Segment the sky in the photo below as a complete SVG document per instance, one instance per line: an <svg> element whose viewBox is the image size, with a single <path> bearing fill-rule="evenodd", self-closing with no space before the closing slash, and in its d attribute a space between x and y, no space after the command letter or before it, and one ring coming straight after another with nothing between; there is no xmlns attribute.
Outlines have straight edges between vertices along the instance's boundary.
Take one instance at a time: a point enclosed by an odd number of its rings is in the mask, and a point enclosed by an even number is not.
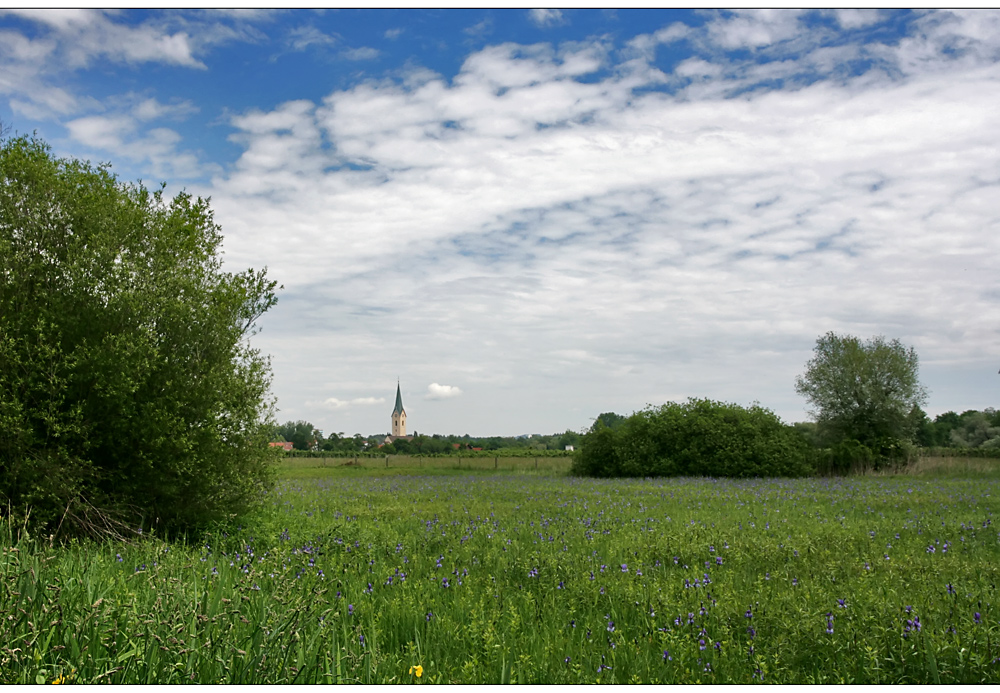
<svg viewBox="0 0 1000 693"><path fill-rule="evenodd" d="M329 433L387 433L398 379L411 433L511 435L585 430L602 411L623 413L694 396L767 407L788 422L809 420L808 405L793 386L825 332L898 339L918 352L929 414L997 406L1000 315L1000 11L370 10L330 11L148 11L38 10L0 11L0 121L14 133L38 133L58 155L111 163L120 178L210 198L223 233L226 269L264 268L283 288L251 343L271 358L278 421L305 419Z"/></svg>

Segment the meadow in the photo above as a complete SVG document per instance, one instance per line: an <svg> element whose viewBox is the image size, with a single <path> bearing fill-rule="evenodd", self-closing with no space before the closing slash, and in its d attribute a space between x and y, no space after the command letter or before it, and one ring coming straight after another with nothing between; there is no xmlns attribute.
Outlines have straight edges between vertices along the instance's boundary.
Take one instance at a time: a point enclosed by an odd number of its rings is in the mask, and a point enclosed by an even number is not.
<svg viewBox="0 0 1000 693"><path fill-rule="evenodd" d="M0 537L0 683L326 683L977 683L1000 679L1000 607L994 605L1000 560L1000 531L991 524L1000 503L1000 481L992 468L966 473L944 465L913 475L746 481L702 479L591 480L529 467L453 469L448 465L367 467L314 461L288 465L261 513L199 537L145 537L126 543L52 545L5 522Z"/></svg>

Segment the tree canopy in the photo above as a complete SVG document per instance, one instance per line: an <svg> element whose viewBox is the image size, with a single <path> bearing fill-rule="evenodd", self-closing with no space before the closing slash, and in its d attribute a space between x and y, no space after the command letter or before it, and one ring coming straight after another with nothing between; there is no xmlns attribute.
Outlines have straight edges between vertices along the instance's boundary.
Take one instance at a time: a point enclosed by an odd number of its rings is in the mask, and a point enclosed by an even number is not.
<svg viewBox="0 0 1000 693"><path fill-rule="evenodd" d="M276 302L275 285L263 271L223 272L220 255L221 234L207 201L182 193L169 199L140 185L120 182L106 166L56 158L45 143L29 136L0 140L0 504L45 525L95 532L141 523L180 528L232 515L252 506L269 478L267 442L271 413L269 361L247 343L256 320Z"/></svg>
<svg viewBox="0 0 1000 693"><path fill-rule="evenodd" d="M659 407L651 407L633 414L611 428L599 417L581 442L581 449L574 455L573 472L580 475L604 477L665 476L710 476L733 477L800 476L812 471L809 447L800 434L782 423L773 412L756 404L747 408L734 404L702 399L689 399L685 404L669 402Z"/></svg>
<svg viewBox="0 0 1000 693"><path fill-rule="evenodd" d="M886 340L882 335L865 340L849 335L840 335L830 332L817 339L813 357L807 364L805 373L796 378L795 390L807 399L821 435L829 443L835 444L845 440L855 440L874 451L879 451L900 441L912 441L916 434L915 426L919 417L913 415L915 409L925 402L927 393L919 381L919 360L914 349L903 345L898 339Z"/></svg>

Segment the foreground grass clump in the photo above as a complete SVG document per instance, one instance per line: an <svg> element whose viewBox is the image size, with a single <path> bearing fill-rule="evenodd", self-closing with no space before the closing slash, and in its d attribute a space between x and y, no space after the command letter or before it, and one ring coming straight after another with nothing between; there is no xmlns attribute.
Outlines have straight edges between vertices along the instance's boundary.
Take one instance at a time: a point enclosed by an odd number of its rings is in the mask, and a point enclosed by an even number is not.
<svg viewBox="0 0 1000 693"><path fill-rule="evenodd" d="M880 683L995 682L1000 611L995 605L1000 543L992 521L1000 488L995 480L864 478L843 480L723 481L696 479L609 481L522 475L376 476L364 475L285 481L272 495L268 508L245 525L187 544L151 538L129 546L85 543L55 549L26 538L5 541L0 552L0 683L53 681L128 683L439 682Z"/></svg>

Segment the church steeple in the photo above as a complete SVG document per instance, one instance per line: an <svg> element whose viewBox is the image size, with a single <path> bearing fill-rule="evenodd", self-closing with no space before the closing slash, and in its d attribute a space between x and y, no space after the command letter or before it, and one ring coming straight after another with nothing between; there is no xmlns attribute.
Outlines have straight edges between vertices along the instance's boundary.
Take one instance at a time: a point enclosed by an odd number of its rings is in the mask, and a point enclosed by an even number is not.
<svg viewBox="0 0 1000 693"><path fill-rule="evenodd" d="M395 406L391 416L391 435L394 437L406 437L406 413L403 407L399 383L397 380L397 389Z"/></svg>
<svg viewBox="0 0 1000 693"><path fill-rule="evenodd" d="M392 414L398 414L405 413L402 403L400 387L397 381L397 390L395 403L395 407Z"/></svg>

